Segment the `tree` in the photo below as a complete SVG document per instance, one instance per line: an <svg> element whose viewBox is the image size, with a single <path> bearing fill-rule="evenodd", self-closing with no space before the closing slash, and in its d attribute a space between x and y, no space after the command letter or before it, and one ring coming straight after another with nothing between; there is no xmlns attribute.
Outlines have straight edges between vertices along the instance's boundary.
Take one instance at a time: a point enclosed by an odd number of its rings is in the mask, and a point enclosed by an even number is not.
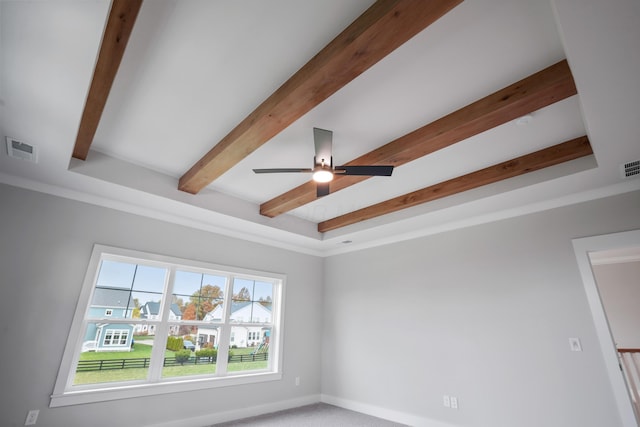
<svg viewBox="0 0 640 427"><path fill-rule="evenodd" d="M266 306L268 307L272 305L272 300L271 296L268 296L264 297L260 297L259 299L259 303L264 306Z"/></svg>
<svg viewBox="0 0 640 427"><path fill-rule="evenodd" d="M185 320L196 320L196 305L193 303L189 303L185 308L182 313L182 319Z"/></svg>
<svg viewBox="0 0 640 427"><path fill-rule="evenodd" d="M193 319L186 319L183 311L183 319L190 320L202 320L206 314L214 310L219 305L222 303L223 293L219 286L207 284L190 296L190 303L187 308L191 305L194 305L195 309L195 315Z"/></svg>
<svg viewBox="0 0 640 427"><path fill-rule="evenodd" d="M133 307L131 310L131 317L134 318L140 318L140 308L141 306L138 298L133 298L131 301L132 305L133 303Z"/></svg>
<svg viewBox="0 0 640 427"><path fill-rule="evenodd" d="M251 296L249 290L245 287L243 287L238 293L233 295L233 300L238 301L249 301L251 300Z"/></svg>

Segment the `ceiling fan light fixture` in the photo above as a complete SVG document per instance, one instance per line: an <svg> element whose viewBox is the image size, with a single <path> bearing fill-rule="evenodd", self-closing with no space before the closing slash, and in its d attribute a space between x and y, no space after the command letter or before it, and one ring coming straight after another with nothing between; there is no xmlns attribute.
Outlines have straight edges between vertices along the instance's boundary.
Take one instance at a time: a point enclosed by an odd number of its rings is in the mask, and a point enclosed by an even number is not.
<svg viewBox="0 0 640 427"><path fill-rule="evenodd" d="M326 168L320 167L319 167L315 169L313 173L312 178L315 182L321 183L325 183L329 182L333 180L334 175L332 171Z"/></svg>

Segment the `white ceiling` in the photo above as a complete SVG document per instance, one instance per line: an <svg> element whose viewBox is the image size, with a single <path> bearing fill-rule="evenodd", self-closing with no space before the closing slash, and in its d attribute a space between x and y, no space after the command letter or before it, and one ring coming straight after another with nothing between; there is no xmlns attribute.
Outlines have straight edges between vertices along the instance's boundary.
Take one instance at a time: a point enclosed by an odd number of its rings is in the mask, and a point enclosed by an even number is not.
<svg viewBox="0 0 640 427"><path fill-rule="evenodd" d="M38 151L37 165L0 154L0 182L20 186L308 253L327 255L639 189L640 179L622 179L620 164L640 159L640 6L636 0L552 0L467 0L302 117L195 196L177 190L177 179L314 55L373 3L365 0L249 0L239 1L147 0L142 6L86 162L70 159L109 9L109 1L0 1L0 31L2 58L0 88L1 134L34 145ZM343 164L485 96L564 59L568 59L579 94L533 113L529 124L508 123L395 169L392 177L375 177L272 219L259 215L259 205L309 180L307 174L254 175L252 168L313 166L313 126L333 130L334 162ZM588 134L595 157L582 159L321 234L315 223L586 134Z"/></svg>

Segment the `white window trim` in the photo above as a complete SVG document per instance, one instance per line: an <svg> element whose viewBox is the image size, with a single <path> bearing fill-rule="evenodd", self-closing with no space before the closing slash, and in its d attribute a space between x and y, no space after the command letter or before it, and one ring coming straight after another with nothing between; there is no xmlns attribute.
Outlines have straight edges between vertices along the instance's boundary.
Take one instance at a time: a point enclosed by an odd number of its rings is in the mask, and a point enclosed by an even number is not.
<svg viewBox="0 0 640 427"><path fill-rule="evenodd" d="M282 327L284 323L284 301L286 276L282 274L232 267L197 261L96 244L93 249L67 341L60 368L50 403L50 407L56 407L179 392L263 382L282 379L283 341ZM76 365L83 339L83 324L98 272L98 267L103 255L117 257L136 258L148 263L168 264L184 268L219 271L237 276L260 279L268 278L280 283L279 287L274 285L273 306L270 345L274 350L269 360L269 371L249 371L228 376L206 377L172 378L153 383L146 381L132 381L86 386L71 386L73 378L72 368ZM221 365L226 365L226 351L220 351L219 357ZM230 307L225 304L225 318L228 319ZM228 343L231 328L224 328Z"/></svg>
<svg viewBox="0 0 640 427"><path fill-rule="evenodd" d="M129 337L129 331L125 329L110 329L105 333L105 337L103 339L103 345L105 346L122 347L124 344L121 343L122 337L124 335L126 341ZM111 338L109 343L107 345L106 338L106 334L111 334ZM114 337L118 338L114 340ZM118 341L115 344L114 341Z"/></svg>

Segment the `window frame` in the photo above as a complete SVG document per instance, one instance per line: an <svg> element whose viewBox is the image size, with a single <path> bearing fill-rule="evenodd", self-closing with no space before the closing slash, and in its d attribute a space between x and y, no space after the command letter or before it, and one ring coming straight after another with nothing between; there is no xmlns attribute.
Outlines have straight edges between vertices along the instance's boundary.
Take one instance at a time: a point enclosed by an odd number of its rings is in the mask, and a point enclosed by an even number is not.
<svg viewBox="0 0 640 427"><path fill-rule="evenodd" d="M180 392L280 380L282 379L284 305L286 276L282 274L221 265L212 263L156 254L135 250L95 244L88 265L63 355L50 403L50 407L56 407L154 395ZM254 371L228 372L214 376L208 375L161 378L152 378L150 372L145 380L135 380L84 385L73 385L74 376L84 339L84 332L87 324L95 322L95 318L89 318L88 314L94 289L98 278L100 264L103 259L114 260L168 268L163 294L163 302L172 300L173 293L169 284L175 274L175 270L199 271L226 275L227 281L224 296L226 316L219 322L208 323L225 330L216 340L226 340L228 347L220 346L219 357L226 361L226 353L231 347L230 335L233 327L245 324L232 321L229 317L233 288L233 280L237 278L266 281L273 284L272 318L270 325L270 347L273 351L270 355L268 368ZM135 320L137 324L166 328L182 322L195 325L199 321L170 319L167 312L164 318L151 321ZM120 319L110 318L109 322L126 324L129 319ZM170 312L171 302L165 304Z"/></svg>

